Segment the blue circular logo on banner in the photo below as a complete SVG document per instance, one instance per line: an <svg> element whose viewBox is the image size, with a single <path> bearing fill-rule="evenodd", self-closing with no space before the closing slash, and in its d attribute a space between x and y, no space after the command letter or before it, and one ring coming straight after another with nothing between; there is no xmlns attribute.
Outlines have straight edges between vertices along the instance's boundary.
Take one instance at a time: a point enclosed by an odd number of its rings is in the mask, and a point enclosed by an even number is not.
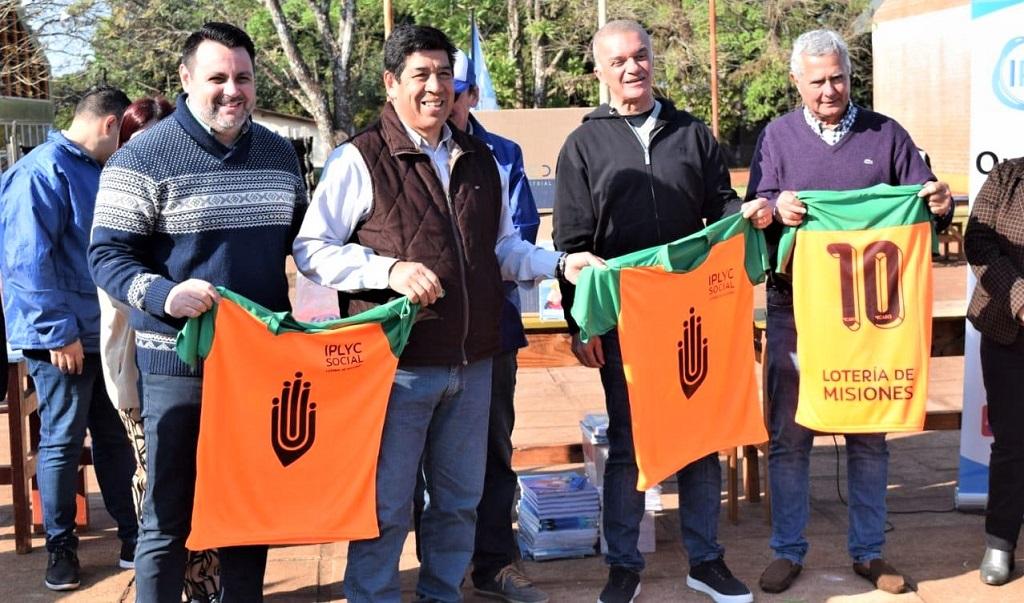
<svg viewBox="0 0 1024 603"><path fill-rule="evenodd" d="M1012 109L1024 110L1024 37L1017 37L1008 41L1004 47L996 64L993 76L993 89L998 99L1004 104Z"/></svg>

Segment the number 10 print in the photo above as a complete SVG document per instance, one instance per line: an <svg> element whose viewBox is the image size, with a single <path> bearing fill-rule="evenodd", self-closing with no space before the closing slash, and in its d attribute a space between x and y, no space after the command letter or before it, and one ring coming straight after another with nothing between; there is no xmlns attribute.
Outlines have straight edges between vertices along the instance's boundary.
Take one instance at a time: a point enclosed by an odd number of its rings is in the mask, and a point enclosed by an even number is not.
<svg viewBox="0 0 1024 603"><path fill-rule="evenodd" d="M863 290L864 309L868 320L878 328L894 328L903 322L901 270L903 255L901 249L891 241L876 241L867 245L862 252L847 243L834 243L827 246L828 253L839 261L839 276L842 305L842 322L852 331L858 331L862 323L861 300L861 290Z"/></svg>

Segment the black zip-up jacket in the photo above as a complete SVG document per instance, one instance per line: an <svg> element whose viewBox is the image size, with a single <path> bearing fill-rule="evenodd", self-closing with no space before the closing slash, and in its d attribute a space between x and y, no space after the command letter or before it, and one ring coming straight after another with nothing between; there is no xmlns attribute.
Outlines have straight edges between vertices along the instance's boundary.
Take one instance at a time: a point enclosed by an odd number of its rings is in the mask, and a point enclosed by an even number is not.
<svg viewBox="0 0 1024 603"><path fill-rule="evenodd" d="M729 173L717 143L706 125L685 111L679 110L668 100L659 98L661 108L647 153L628 122L606 103L584 117L583 123L569 135L559 155L556 173L556 195L554 207L554 242L557 249L568 252L590 251L602 257L611 258L635 251L672 242L700 230L705 226L739 210L741 201L731 186ZM564 281L561 285L566 319L573 334L579 330L570 316L574 288Z"/></svg>

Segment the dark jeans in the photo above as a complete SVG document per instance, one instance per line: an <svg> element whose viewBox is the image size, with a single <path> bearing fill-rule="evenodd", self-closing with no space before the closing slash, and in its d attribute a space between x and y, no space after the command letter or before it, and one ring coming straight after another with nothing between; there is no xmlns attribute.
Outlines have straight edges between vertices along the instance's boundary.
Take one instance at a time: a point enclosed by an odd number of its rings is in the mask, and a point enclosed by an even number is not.
<svg viewBox="0 0 1024 603"><path fill-rule="evenodd" d="M517 350L500 354L493 359L490 414L489 418L486 469L483 494L477 509L477 519L472 578L475 585L480 586L494 577L499 570L517 560L519 555L512 527L512 513L517 486L517 476L511 465L513 448L511 437L515 420L514 398L517 367Z"/></svg>
<svg viewBox="0 0 1024 603"><path fill-rule="evenodd" d="M1014 552L1024 515L1024 390L1021 379L1024 369L1024 335L1020 335L1014 343L1007 346L999 344L985 336L981 338L980 353L984 385L987 393L988 419L994 437L989 466L989 487L985 530L988 547Z"/></svg>
<svg viewBox="0 0 1024 603"><path fill-rule="evenodd" d="M147 451L147 482L138 544L136 552L136 602L141 603L180 603L186 568L185 542L190 529L196 474L196 453L198 438L202 380L197 377L170 376L144 373L142 377L142 413ZM228 547L220 549L221 603L262 602L262 589L267 547Z"/></svg>
<svg viewBox="0 0 1024 603"><path fill-rule="evenodd" d="M65 375L49 361L49 352L27 352L25 361L38 393L40 425L40 441L37 468L37 478L42 502L47 549L51 551L62 547L77 548L78 540L74 533L76 510L76 477L87 428L92 438L93 464L106 508L117 524L119 538L126 542L135 542L138 532L138 524L131 493L131 480L136 466L131 447L116 411L108 397L101 374L99 354L86 354L82 375Z"/></svg>
<svg viewBox="0 0 1024 603"><path fill-rule="evenodd" d="M605 393L609 422L607 433L609 442L609 455L604 474L604 534L608 544L606 563L639 571L644 568L644 559L638 550L639 526L645 511L645 493L636 489L638 474L634 449L629 398L617 332L613 331L601 337L605 361L600 373ZM679 495L679 515L683 542L691 567L700 563L720 558L724 552L717 539L721 491L721 469L716 452L687 465L676 473ZM686 426L679 426L682 433Z"/></svg>

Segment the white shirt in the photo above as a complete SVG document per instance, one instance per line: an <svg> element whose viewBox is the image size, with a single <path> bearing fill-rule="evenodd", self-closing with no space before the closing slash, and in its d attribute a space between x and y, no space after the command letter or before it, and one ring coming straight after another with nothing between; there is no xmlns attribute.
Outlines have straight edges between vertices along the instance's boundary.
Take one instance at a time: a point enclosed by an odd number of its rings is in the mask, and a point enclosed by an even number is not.
<svg viewBox="0 0 1024 603"><path fill-rule="evenodd" d="M373 206L373 183L367 166L358 148L346 142L334 150L328 158L301 227L293 245L293 256L299 270L308 278L321 285L344 291L388 288L388 272L398 259L378 255L370 248L348 242L356 227L369 216ZM495 251L504 281L525 281L553 276L561 254L540 248L520 238L512 222L508 205L508 175L501 174L502 193L500 219ZM406 126L410 139L429 157L446 192L449 186L451 149L454 143L446 123L438 147L431 147L425 139Z"/></svg>

